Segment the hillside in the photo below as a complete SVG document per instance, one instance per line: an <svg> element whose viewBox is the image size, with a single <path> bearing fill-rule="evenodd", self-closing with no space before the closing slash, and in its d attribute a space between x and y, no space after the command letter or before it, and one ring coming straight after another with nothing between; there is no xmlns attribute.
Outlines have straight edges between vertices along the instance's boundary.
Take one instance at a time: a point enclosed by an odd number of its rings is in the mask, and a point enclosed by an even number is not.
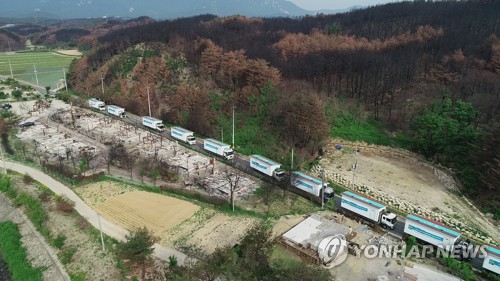
<svg viewBox="0 0 500 281"><path fill-rule="evenodd" d="M36 20L28 19L20 20L4 18L0 18L0 24L4 24L0 31L0 52L9 51L9 43L11 51L17 51L26 49L26 40L31 40L32 44L49 48L73 48L77 47L81 50L85 51L97 46L96 38L116 30L142 25L154 22L153 19L146 17L140 17L126 20L117 18L101 19L103 18L59 20L45 19Z"/></svg>
<svg viewBox="0 0 500 281"><path fill-rule="evenodd" d="M498 23L500 1L469 1L464 2L407 2L383 5L339 15L304 17L299 19L279 18L265 19L238 17L217 18L209 15L148 24L115 31L97 38L94 49L72 67L71 86L75 91L120 105L137 114L146 114L148 89L152 99L152 113L170 123L179 124L202 134L220 139L222 131L229 139L231 108L234 104L237 109L236 149L242 153L260 153L288 164L290 148L298 149L299 161L308 162L320 153L323 141L329 136L407 147L424 155L430 160L452 168L462 183L464 192L481 201L485 211L495 212L500 217L499 195L500 177L498 142L500 103L500 27ZM105 91L102 95L100 77L104 77Z"/></svg>

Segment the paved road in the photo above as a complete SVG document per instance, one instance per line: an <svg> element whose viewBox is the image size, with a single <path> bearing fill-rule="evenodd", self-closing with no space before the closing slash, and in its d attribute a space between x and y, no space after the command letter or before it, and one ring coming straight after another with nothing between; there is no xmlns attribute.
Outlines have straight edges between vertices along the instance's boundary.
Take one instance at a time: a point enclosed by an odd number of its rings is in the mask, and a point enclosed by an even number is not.
<svg viewBox="0 0 500 281"><path fill-rule="evenodd" d="M101 225L103 233L120 241L124 241L128 231L116 225L101 217L89 206L74 193L71 189L54 179L50 176L36 169L20 164L8 161L2 160L0 162L0 166L17 172L23 174L28 174L35 179L50 189L58 195L67 197L67 198L75 203L75 210L98 230ZM186 261L187 257L186 255L174 249L163 246L159 244L154 244L155 250L154 255L159 258L168 261L170 256L175 256L179 264L182 265Z"/></svg>

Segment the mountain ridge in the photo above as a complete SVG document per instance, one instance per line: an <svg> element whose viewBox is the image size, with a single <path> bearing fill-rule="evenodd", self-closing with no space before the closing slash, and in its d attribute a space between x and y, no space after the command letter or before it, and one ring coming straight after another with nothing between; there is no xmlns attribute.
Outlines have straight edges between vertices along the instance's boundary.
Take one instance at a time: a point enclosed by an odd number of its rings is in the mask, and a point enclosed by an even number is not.
<svg viewBox="0 0 500 281"><path fill-rule="evenodd" d="M153 0L140 2L136 0L110 0L106 1L86 0L66 0L62 1L52 0L27 0L19 3L14 2L0 11L0 17L13 18L25 17L27 14L34 18L38 14L43 15L50 14L61 19L77 18L100 17L127 17L134 18L142 16L148 16L157 19L171 19L181 17L188 17L203 14L213 14L218 16L241 15L249 17L297 17L315 14L317 11L309 11L301 8L289 1L285 0L186 0L181 2L172 0Z"/></svg>

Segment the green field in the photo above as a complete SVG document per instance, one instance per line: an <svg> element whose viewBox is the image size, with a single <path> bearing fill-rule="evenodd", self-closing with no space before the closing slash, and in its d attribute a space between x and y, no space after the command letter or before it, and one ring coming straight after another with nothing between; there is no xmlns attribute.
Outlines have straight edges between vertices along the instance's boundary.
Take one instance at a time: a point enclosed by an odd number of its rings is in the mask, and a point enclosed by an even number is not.
<svg viewBox="0 0 500 281"><path fill-rule="evenodd" d="M9 76L10 78L11 73L10 68L12 68L13 79L26 81L35 84L37 80L36 77L38 75L38 85L43 86L51 86L51 88L56 88L57 81L64 78L64 69L68 70L69 67L73 59L78 57L74 56L64 55L53 52L22 52L10 54L0 53L0 75ZM35 67L37 72L35 77Z"/></svg>

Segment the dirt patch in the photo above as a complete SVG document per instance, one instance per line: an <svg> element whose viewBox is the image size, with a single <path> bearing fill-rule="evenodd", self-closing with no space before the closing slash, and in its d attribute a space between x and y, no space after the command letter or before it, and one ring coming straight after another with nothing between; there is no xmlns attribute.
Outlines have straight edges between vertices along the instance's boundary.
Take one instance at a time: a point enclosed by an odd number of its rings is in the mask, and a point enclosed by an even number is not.
<svg viewBox="0 0 500 281"><path fill-rule="evenodd" d="M335 177L337 182L341 182L348 186L356 185L369 187L393 197L402 202L407 202L414 206L433 212L438 216L444 216L465 224L471 229L479 230L479 237L487 234L496 241L500 241L500 229L495 223L486 218L481 212L471 205L461 196L456 194L456 185L452 177L442 170L435 167L417 155L404 150L381 146L369 145L361 143L349 143L339 140L334 140L327 147L326 154L319 163L331 177ZM341 144L345 147L342 151L335 149L337 144ZM356 167L353 171L353 164L357 163Z"/></svg>
<svg viewBox="0 0 500 281"><path fill-rule="evenodd" d="M206 254L212 253L218 247L232 246L238 243L241 238L252 225L259 220L251 217L231 216L219 213L213 210L203 208L194 216L169 231L164 233L161 237L162 242L171 244L181 249L185 252L190 252L193 254L199 254L198 250Z"/></svg>
<svg viewBox="0 0 500 281"><path fill-rule="evenodd" d="M60 54L66 55L77 56L82 56L82 53L79 51L75 49L71 50L57 50L56 52Z"/></svg>

